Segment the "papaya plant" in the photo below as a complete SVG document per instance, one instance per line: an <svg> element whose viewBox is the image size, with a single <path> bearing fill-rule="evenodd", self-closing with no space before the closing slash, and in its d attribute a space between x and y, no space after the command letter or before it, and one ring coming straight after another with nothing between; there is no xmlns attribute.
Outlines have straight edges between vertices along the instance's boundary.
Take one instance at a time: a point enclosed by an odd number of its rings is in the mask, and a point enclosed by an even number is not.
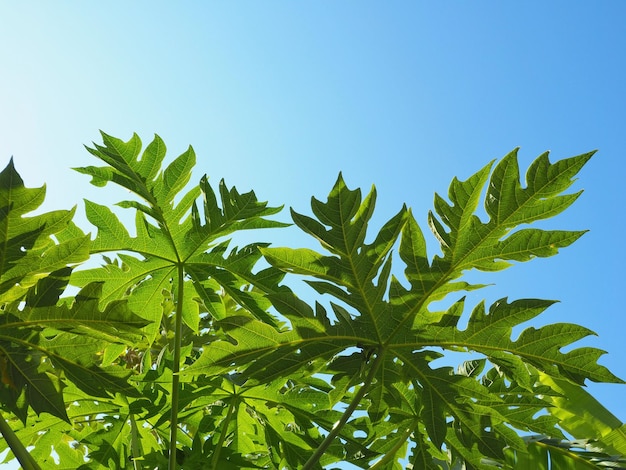
<svg viewBox="0 0 626 470"><path fill-rule="evenodd" d="M425 236L410 209L404 206L377 230L369 227L376 205L375 187L366 195L347 186L341 173L325 202L312 197L310 216L291 210L293 224L319 242L322 250L272 246L265 241L236 246L238 234L251 229L264 238L288 224L274 218L281 210L220 181L216 191L205 174L195 185L189 183L196 156L191 147L166 165L166 145L157 135L144 150L137 134L126 142L103 133L102 142L86 149L101 163L76 169L100 187L113 182L130 195L116 206L135 215L131 228L107 205L85 200L85 213L96 234L87 235L73 223L74 210L30 215L44 200L45 188L27 189L11 162L0 175L0 430L8 459L17 458L23 468L112 469L310 469L352 467L382 469L606 468L626 468L624 425L583 390L585 381L624 383L597 362L604 351L586 346L560 351L593 332L576 324L527 325L555 302L537 299L515 299L470 305L464 293L484 287L464 279L470 270L496 272L537 257L551 257L580 238L585 231L543 230L535 225L566 210L582 193L567 191L592 152L551 163L546 152L529 165L523 187L515 150L465 180L453 179L446 198L437 194L427 221L441 252L429 257ZM468 354L457 368L439 365L446 351ZM305 298L296 294L289 283L300 275L313 290ZM513 340L512 330L520 325L527 327Z"/></svg>

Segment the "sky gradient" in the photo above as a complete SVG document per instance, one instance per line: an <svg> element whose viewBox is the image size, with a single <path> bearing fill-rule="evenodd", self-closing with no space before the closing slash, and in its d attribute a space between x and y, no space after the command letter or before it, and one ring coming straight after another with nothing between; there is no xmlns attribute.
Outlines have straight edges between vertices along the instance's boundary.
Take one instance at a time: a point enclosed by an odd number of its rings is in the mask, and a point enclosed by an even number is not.
<svg viewBox="0 0 626 470"><path fill-rule="evenodd" d="M99 129L126 140L136 131L147 145L155 132L165 140L172 158L192 144L198 156L194 180L207 173L214 184L222 178L242 191L254 189L260 199L308 213L310 196L324 198L341 170L349 187L377 187L379 198L376 222L388 219L406 201L424 229L435 190L445 196L451 177L466 178L495 158L500 158L519 145L522 172L537 155L549 149L553 160L599 149L572 189L586 191L571 209L541 227L591 230L580 241L554 258L527 263L479 278L495 285L469 295L468 300L533 297L561 300L534 323L577 322L599 334L578 343L609 351L599 362L626 379L623 306L625 174L623 145L626 120L626 2L609 0L601 2L394 2L134 2L3 2L0 6L0 165L3 169L11 156L28 187L48 184L47 210L77 206L82 215L84 199L113 202L120 193L92 188L88 178L69 169L94 163L82 146L99 140ZM623 386L590 384L590 391L622 420L626 420ZM310 243L295 231L259 235L280 244ZM86 231L91 230L81 214L78 221Z"/></svg>

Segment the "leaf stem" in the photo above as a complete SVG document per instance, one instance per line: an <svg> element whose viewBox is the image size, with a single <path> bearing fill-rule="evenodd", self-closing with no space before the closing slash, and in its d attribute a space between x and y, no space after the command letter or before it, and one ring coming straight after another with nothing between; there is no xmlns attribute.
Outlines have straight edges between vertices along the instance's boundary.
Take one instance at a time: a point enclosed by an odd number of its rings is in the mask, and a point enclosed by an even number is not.
<svg viewBox="0 0 626 470"><path fill-rule="evenodd" d="M211 469L216 470L218 467L220 454L225 440L228 433L228 428L233 415L236 408L238 404L238 398L236 395L231 402L228 410L227 415L224 420L221 424L221 431L220 436L215 448L212 459L211 465Z"/></svg>
<svg viewBox="0 0 626 470"><path fill-rule="evenodd" d="M386 464L391 461L394 460L397 453L402 446L406 445L408 439L413 432L415 428L418 424L419 420L415 419L411 426L406 429L401 438L397 439L398 442L394 445L392 449L387 452L384 456L368 469L370 470L374 470L382 468Z"/></svg>
<svg viewBox="0 0 626 470"><path fill-rule="evenodd" d="M135 470L139 470L139 458L142 457L141 444L140 438L138 434L137 424L133 414L129 412L129 416L131 427L131 454L133 463L133 467Z"/></svg>
<svg viewBox="0 0 626 470"><path fill-rule="evenodd" d="M170 431L169 461L168 470L174 470L178 469L176 460L177 448L178 414L178 406L180 387L180 377L179 377L181 353L183 304L184 298L184 272L183 265L179 263L178 268L177 284L178 288L175 316L174 354L172 372L173 374L171 395L172 399L171 406Z"/></svg>
<svg viewBox="0 0 626 470"><path fill-rule="evenodd" d="M340 432L358 406L370 387L379 368L382 363L384 356L384 352L379 350L376 356L366 379L355 395L348 407L342 416L333 427L317 449L304 465L301 470L311 470L330 446L335 438Z"/></svg>
<svg viewBox="0 0 626 470"><path fill-rule="evenodd" d="M41 470L41 469L16 435L8 423L0 413L0 431L6 442L24 470Z"/></svg>
<svg viewBox="0 0 626 470"><path fill-rule="evenodd" d="M579 465L587 466L590 468L599 468L592 462L571 451L570 448L565 448L558 446L553 446L540 441L535 441L534 444L539 447L545 452L558 453L574 461L574 464L578 466ZM550 456L550 461L554 462L553 458L554 457Z"/></svg>

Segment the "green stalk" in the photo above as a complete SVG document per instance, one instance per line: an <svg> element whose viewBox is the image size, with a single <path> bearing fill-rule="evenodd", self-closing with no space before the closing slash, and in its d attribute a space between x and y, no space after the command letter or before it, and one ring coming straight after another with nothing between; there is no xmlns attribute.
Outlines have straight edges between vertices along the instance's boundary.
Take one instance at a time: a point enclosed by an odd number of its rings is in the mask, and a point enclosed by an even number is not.
<svg viewBox="0 0 626 470"><path fill-rule="evenodd" d="M131 457L133 464L133 469L138 470L140 465L139 458L141 458L143 454L142 449L137 423L134 416L130 411L130 405L128 399L125 395L120 395L121 399L130 412L128 413L131 430L130 438L131 438Z"/></svg>
<svg viewBox="0 0 626 470"><path fill-rule="evenodd" d="M350 418L369 389L379 368L382 363L384 355L383 350L378 352L366 379L355 395L352 401L338 422L334 426L313 454L307 461L302 468L302 470L311 470L330 446L336 437Z"/></svg>
<svg viewBox="0 0 626 470"><path fill-rule="evenodd" d="M178 406L180 387L180 377L179 377L181 353L182 329L182 315L184 288L184 273L182 264L178 264L178 291L175 315L175 327L174 348L172 390L171 391L172 403L170 423L170 435L169 458L168 470L175 470L178 468L176 460L177 448L178 412Z"/></svg>
<svg viewBox="0 0 626 470"><path fill-rule="evenodd" d="M592 462L571 451L569 448L564 448L557 446L552 446L544 443L540 441L535 441L534 444L542 449L547 452L560 454L574 461L571 468L579 468L579 466L584 466L592 469L595 468L603 468L597 466ZM552 459L550 456L550 462ZM553 466L554 469L554 463Z"/></svg>
<svg viewBox="0 0 626 470"><path fill-rule="evenodd" d="M13 453L18 460L24 470L41 470L41 469L16 435L10 426L0 413L0 432L4 438Z"/></svg>
<svg viewBox="0 0 626 470"><path fill-rule="evenodd" d="M408 439L413 432L415 428L419 424L419 420L416 419L409 428L406 429L402 437L398 441L394 447L389 451L379 460L373 465L368 470L376 470L381 468L391 461L395 459L397 453L401 447L405 445Z"/></svg>
<svg viewBox="0 0 626 470"><path fill-rule="evenodd" d="M140 439L138 433L137 424L132 414L130 414L131 434L131 452L133 464L133 468L136 470L139 470L139 458L142 456Z"/></svg>
<svg viewBox="0 0 626 470"><path fill-rule="evenodd" d="M217 470L217 466L219 463L219 459L224 442L228 433L228 428L233 415L236 408L238 404L238 398L234 397L230 404L229 409L225 418L221 425L221 433L213 454L211 466L212 470Z"/></svg>

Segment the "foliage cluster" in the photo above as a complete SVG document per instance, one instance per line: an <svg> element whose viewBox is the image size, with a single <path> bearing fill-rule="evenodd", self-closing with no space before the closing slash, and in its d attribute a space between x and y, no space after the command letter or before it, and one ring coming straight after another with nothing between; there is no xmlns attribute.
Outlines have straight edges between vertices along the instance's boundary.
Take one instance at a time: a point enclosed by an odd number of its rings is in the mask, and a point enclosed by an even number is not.
<svg viewBox="0 0 626 470"><path fill-rule="evenodd" d="M240 193L220 180L216 191L204 175L197 185L188 185L196 157L191 147L165 166L166 147L158 135L144 150L137 134L126 142L102 133L103 143L87 149L103 165L76 168L98 186L115 183L132 195L116 205L135 212L131 231L108 206L85 200L86 217L98 230L92 238L73 223L74 210L32 214L44 200L45 188L27 188L11 162L0 175L0 431L5 439L0 445L25 468L320 469L347 462L359 468L394 469L593 468L626 468L626 428L583 389L585 380L622 383L597 361L603 350L570 346L593 332L573 324L528 325L515 340L511 331L542 314L554 301L522 299L468 305L463 293L483 287L463 279L468 270L495 272L535 257L550 257L579 238L584 231L543 230L534 225L567 209L581 194L566 192L592 153L552 162L543 153L529 167L522 187L516 150L464 180L453 179L446 198L437 195L427 221L442 251L429 257L424 233L405 205L376 231L369 228L377 199L374 186L367 195L348 187L340 174L326 201L311 198L311 216L291 210L292 223L321 243L321 251L254 243L238 248L230 242L240 231L285 227L272 217L282 209L259 201L254 192ZM301 275L319 297L313 305L298 297L285 281ZM457 369L440 363L445 351L471 353ZM84 263L98 254L103 264ZM481 201L487 216L479 217Z"/></svg>

